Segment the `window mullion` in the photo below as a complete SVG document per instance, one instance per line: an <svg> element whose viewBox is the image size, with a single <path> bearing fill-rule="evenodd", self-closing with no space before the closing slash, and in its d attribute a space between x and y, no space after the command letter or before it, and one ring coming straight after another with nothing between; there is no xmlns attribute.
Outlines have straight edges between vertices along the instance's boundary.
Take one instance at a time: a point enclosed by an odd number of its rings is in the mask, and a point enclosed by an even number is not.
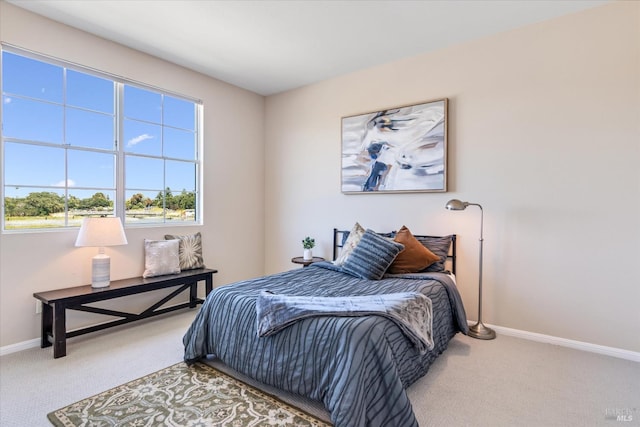
<svg viewBox="0 0 640 427"><path fill-rule="evenodd" d="M116 210L115 215L121 218L123 225L126 221L125 214L125 162L123 138L124 130L123 124L124 120L123 108L124 104L124 85L116 81L115 108L115 130L114 134L116 138L115 144L116 148L116 197L115 206Z"/></svg>
<svg viewBox="0 0 640 427"><path fill-rule="evenodd" d="M69 194L68 183L69 185L69 162L68 147L66 135L67 122L66 118L67 112L67 84L66 86L67 78L67 72L66 68L62 68L62 144L64 148L64 225L66 228L69 224L69 208L68 204Z"/></svg>

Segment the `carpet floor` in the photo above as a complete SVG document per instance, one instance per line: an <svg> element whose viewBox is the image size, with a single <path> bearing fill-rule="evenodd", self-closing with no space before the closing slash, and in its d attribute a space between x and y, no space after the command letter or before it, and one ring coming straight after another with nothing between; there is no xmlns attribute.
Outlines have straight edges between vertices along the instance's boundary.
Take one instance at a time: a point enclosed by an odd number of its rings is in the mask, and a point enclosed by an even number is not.
<svg viewBox="0 0 640 427"><path fill-rule="evenodd" d="M476 340L459 334L450 343L448 349L435 361L427 375L416 382L407 391L421 427L440 426L532 426L536 427L567 426L640 426L640 363L592 353L500 335L493 341ZM32 348L0 357L0 427L51 427L47 414L58 409L180 362L183 356L182 337L196 314L196 310L186 310L107 330L74 338L68 341L66 358L53 359L51 349ZM328 415L320 403L282 392L257 383L235 372L215 359L206 363L232 375L326 421ZM625 415L627 421L617 421L617 414Z"/></svg>

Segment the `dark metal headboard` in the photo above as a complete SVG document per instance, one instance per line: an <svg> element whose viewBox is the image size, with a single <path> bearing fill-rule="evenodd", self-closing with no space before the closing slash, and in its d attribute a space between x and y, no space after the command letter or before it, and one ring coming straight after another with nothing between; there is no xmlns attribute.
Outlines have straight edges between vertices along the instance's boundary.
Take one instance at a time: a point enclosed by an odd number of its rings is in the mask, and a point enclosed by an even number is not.
<svg viewBox="0 0 640 427"><path fill-rule="evenodd" d="M339 230L335 228L333 230L333 260L335 260L339 254L340 250L343 246L343 241L347 239L345 239L345 235L347 235L351 232L348 230ZM457 259L456 244L456 239L457 235L453 234L451 237L451 245L448 257L447 258L451 265L451 271L454 275L456 272L456 263ZM439 238L443 236L441 236L413 235L416 237ZM388 234L395 234L395 230L394 232Z"/></svg>

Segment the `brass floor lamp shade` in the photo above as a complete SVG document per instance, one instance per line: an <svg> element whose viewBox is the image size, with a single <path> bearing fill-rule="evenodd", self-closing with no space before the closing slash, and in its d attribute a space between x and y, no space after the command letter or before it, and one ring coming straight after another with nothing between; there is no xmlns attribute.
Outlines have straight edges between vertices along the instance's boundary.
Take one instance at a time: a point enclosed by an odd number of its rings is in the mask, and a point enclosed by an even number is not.
<svg viewBox="0 0 640 427"><path fill-rule="evenodd" d="M487 340L494 339L496 336L495 331L485 326L482 322L482 276L483 254L483 210L481 205L479 204L467 202L463 202L457 199L453 199L446 203L446 209L451 210L464 210L468 205L479 206L481 213L481 218L479 259L479 287L478 310L478 319L476 324L469 327L469 336L475 338Z"/></svg>

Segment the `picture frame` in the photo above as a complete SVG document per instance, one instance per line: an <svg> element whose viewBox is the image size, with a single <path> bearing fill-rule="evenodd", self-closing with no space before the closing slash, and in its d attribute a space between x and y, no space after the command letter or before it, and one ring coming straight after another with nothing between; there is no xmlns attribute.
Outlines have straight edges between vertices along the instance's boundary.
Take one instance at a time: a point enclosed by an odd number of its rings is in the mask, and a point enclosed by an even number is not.
<svg viewBox="0 0 640 427"><path fill-rule="evenodd" d="M447 160L448 98L436 100L345 117L341 119L342 144L341 157L341 192L346 194L425 192L447 192Z"/></svg>

